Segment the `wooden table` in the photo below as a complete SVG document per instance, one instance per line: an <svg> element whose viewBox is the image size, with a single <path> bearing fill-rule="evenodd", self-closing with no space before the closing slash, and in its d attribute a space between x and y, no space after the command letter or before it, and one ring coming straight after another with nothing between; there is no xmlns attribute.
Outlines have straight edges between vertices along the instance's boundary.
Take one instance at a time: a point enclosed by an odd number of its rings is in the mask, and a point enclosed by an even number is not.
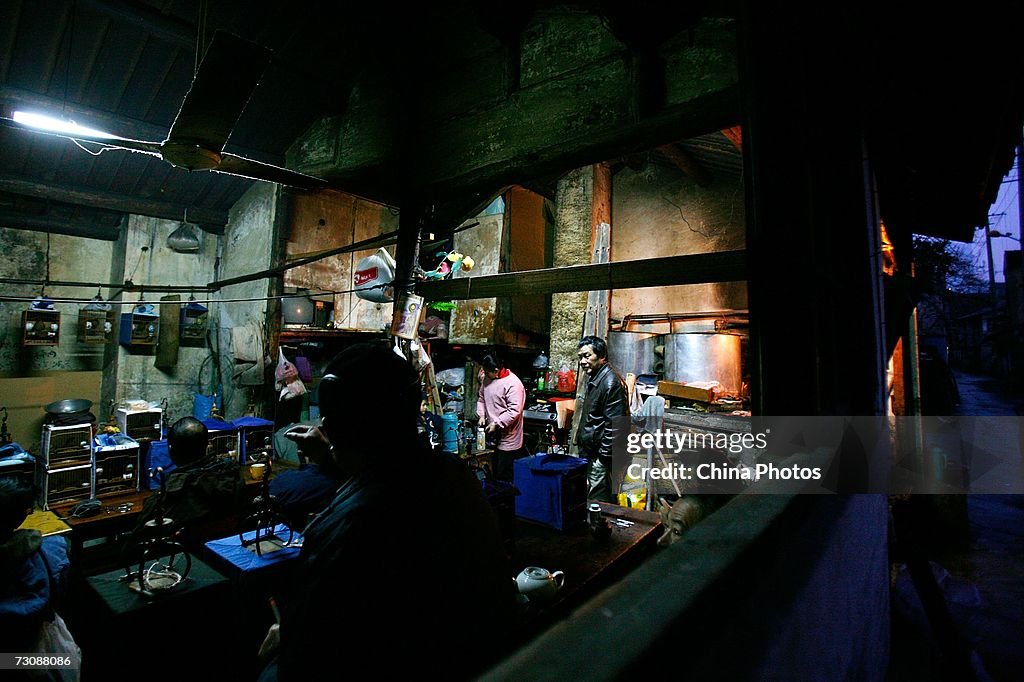
<svg viewBox="0 0 1024 682"><path fill-rule="evenodd" d="M146 499L153 495L154 491L145 490L138 492L102 498L102 506L98 514L81 518L71 518L71 510L77 502L67 503L53 507L50 512L36 512L40 514L54 514L54 520L66 525L67 529L62 532L70 532L73 551L80 551L85 541L104 537L108 537L134 529L137 523L137 517L142 511ZM240 469L243 481L249 494L253 496L261 481L252 478L247 465L242 465ZM269 478L285 468L275 464L269 474Z"/></svg>
<svg viewBox="0 0 1024 682"><path fill-rule="evenodd" d="M605 519L622 519L634 523L626 528L613 525L610 537L602 541L595 539L586 525L567 531L560 531L520 519L516 523L516 535L511 567L517 575L526 566L537 566L551 571L562 570L565 574L564 585L552 602L540 605L531 605L526 614L526 622L534 632L561 618L633 569L653 553L662 528L658 513L627 508L599 502Z"/></svg>
<svg viewBox="0 0 1024 682"><path fill-rule="evenodd" d="M138 516L142 511L145 500L153 494L149 491L144 491L102 499L102 506L99 512L92 516L80 518L71 518L71 511L75 503L56 506L51 511L62 521L69 526L73 558L81 555L85 541L112 536L132 530L136 526Z"/></svg>
<svg viewBox="0 0 1024 682"><path fill-rule="evenodd" d="M102 505L98 514L81 518L73 518L70 513L77 501L54 506L50 511L38 511L29 517L25 527L34 527L46 534L54 533L67 535L70 544L73 570L86 575L118 565L120 561L121 542L94 543L94 547L85 544L102 539L110 540L121 534L131 532L137 526L145 501L156 492L145 490L101 498ZM253 497L259 493L261 482L252 478L246 464L239 468L245 487L245 510ZM243 512L234 521L226 520L226 525L235 528L244 516ZM269 478L285 468L275 463L268 475Z"/></svg>
<svg viewBox="0 0 1024 682"><path fill-rule="evenodd" d="M191 572L180 585L166 592L147 597L129 588L122 568L86 578L76 585L77 593L69 624L83 650L83 679L106 680L179 680L210 677L236 678L230 673L247 657L254 658L254 650L243 650L237 638L238 619L232 605L230 583L225 577L193 555Z"/></svg>

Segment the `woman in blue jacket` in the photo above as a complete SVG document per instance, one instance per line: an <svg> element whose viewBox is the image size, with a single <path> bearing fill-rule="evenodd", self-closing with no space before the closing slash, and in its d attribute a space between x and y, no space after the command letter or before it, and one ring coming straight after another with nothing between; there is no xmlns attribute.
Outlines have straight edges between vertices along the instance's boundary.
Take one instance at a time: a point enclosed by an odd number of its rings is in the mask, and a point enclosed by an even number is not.
<svg viewBox="0 0 1024 682"><path fill-rule="evenodd" d="M43 538L36 530L16 530L27 517L33 506L33 489L20 478L0 478L0 642L5 651L28 653L37 651L44 625L54 623L56 616L55 607L65 587L69 563L66 540L56 536Z"/></svg>

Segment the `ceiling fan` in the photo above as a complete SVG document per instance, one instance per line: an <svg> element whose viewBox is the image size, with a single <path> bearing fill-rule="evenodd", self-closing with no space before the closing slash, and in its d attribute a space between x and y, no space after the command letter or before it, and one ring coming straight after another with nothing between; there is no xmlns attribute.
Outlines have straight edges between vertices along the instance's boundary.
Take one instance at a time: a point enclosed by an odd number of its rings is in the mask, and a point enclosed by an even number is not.
<svg viewBox="0 0 1024 682"><path fill-rule="evenodd" d="M65 128L45 130L30 122L32 117L15 112L13 123L18 127L86 142L102 144L105 149L115 148L156 156L173 165L191 170L207 170L307 189L325 187L327 183L318 178L224 152L224 147L231 132L250 98L270 60L271 54L268 49L223 31L217 31L203 59L165 140L161 142L135 140L72 125Z"/></svg>

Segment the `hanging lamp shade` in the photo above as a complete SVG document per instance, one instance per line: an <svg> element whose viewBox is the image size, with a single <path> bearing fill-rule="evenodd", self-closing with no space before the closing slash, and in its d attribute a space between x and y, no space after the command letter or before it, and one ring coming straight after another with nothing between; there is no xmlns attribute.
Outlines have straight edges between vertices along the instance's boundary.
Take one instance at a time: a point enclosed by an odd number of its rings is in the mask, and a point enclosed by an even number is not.
<svg viewBox="0 0 1024 682"><path fill-rule="evenodd" d="M180 253L196 253L199 251L200 241L194 230L193 226L186 222L182 222L180 226L169 235L167 242L168 247L174 251Z"/></svg>

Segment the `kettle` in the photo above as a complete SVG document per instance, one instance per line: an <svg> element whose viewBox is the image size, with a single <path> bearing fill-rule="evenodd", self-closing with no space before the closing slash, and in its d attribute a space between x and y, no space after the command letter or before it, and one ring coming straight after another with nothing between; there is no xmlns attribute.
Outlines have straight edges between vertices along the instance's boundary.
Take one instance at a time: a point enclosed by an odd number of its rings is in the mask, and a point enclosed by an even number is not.
<svg viewBox="0 0 1024 682"><path fill-rule="evenodd" d="M527 567L516 577L516 584L520 594L527 596L532 601L542 601L551 599L555 596L564 583L564 573L560 571L550 572L544 568L536 567Z"/></svg>

